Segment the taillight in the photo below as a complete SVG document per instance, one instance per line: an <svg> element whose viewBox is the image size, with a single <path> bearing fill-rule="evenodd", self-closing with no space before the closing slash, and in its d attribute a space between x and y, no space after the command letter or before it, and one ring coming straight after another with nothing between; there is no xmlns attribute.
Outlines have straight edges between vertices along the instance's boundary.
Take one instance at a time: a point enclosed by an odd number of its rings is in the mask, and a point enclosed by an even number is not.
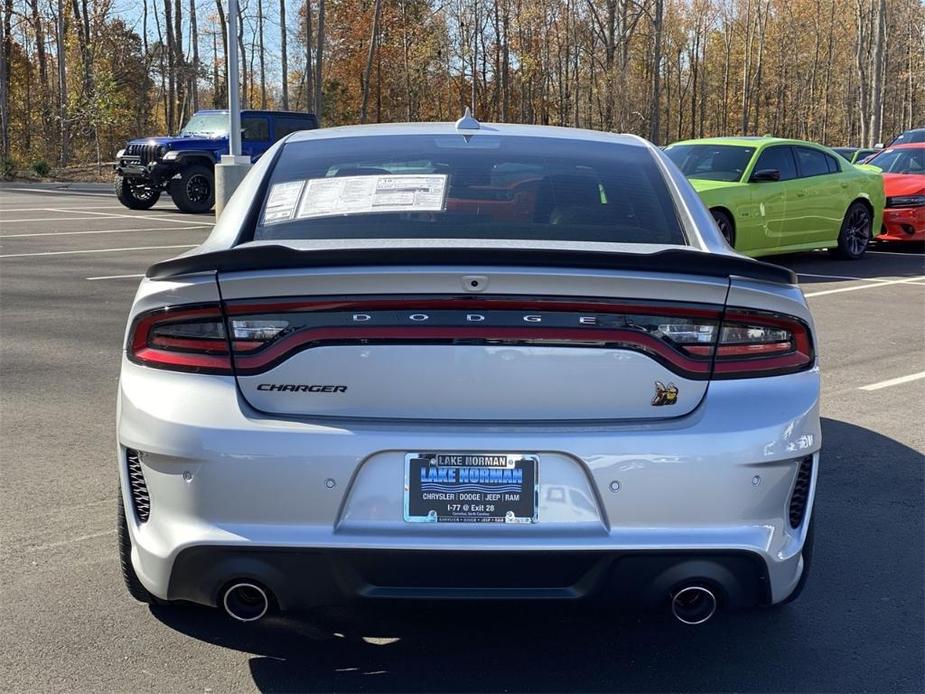
<svg viewBox="0 0 925 694"><path fill-rule="evenodd" d="M216 305L165 308L143 314L135 320L128 342L128 356L132 361L149 366L174 370L203 373L232 374L232 369L227 337L220 308Z"/></svg>
<svg viewBox="0 0 925 694"><path fill-rule="evenodd" d="M129 340L129 358L134 362L154 367L189 372L220 374L233 374L229 341L235 353L246 353L260 349L277 338L287 329L290 322L284 319L236 318L231 321L231 334L229 339L221 309L218 305L200 305L163 308L143 314L136 319Z"/></svg>
<svg viewBox="0 0 925 694"><path fill-rule="evenodd" d="M716 350L713 374L714 378L738 378L776 375L797 372L811 367L814 362L814 347L808 326L802 321L794 317L757 311L729 308L725 313Z"/></svg>
<svg viewBox="0 0 925 694"><path fill-rule="evenodd" d="M465 298L302 300L282 302L234 302L227 305L228 328L218 305L172 307L146 313L135 320L129 343L129 359L148 366L189 372L244 375L265 372L300 350L332 344L500 344L627 349L644 353L678 374L694 380L753 377L789 373L811 367L814 360L813 342L806 324L793 317L756 311L696 305L644 304L578 301L485 298L477 300Z"/></svg>

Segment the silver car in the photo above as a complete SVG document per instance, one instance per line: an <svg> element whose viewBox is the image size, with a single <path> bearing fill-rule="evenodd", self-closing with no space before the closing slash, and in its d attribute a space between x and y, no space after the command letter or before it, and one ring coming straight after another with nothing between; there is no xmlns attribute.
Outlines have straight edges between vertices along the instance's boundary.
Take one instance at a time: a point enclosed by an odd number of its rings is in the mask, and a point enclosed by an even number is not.
<svg viewBox="0 0 925 694"><path fill-rule="evenodd" d="M624 607L663 607L688 624L707 621L717 609L775 605L794 599L805 581L811 552L811 515L820 450L819 379L811 315L790 271L742 257L728 247L698 197L663 153L640 138L573 129L486 124L467 117L455 123L359 126L294 133L273 147L248 174L205 243L179 258L153 265L139 287L128 322L118 398L118 452L122 497L119 524L123 571L130 594L143 601L187 601L222 608L238 620L332 603L422 599L598 600Z"/></svg>

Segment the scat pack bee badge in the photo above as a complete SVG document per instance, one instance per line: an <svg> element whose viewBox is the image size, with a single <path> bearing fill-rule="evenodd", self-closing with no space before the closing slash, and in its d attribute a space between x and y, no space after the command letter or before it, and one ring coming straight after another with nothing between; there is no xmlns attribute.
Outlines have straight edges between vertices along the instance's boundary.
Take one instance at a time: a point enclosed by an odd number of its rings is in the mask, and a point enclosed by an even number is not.
<svg viewBox="0 0 925 694"><path fill-rule="evenodd" d="M651 403L654 406L662 406L673 405L677 404L678 388L673 382L666 385L659 381L655 381L655 389L656 393Z"/></svg>

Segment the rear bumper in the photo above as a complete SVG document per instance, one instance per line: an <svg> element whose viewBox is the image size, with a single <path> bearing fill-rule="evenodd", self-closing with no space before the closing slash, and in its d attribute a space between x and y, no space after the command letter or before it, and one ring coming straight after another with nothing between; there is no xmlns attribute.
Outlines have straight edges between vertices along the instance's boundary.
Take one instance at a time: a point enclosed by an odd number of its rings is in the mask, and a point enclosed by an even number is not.
<svg viewBox="0 0 925 694"><path fill-rule="evenodd" d="M267 588L280 610L295 610L367 600L585 600L617 605L625 609L637 607L651 609L667 604L670 595L681 586L696 582L711 588L728 608L752 607L771 603L771 595L766 563L753 552L585 551L511 551L503 552L350 550L200 546L182 550L175 559L167 597L217 607L230 580L254 582Z"/></svg>
<svg viewBox="0 0 925 694"><path fill-rule="evenodd" d="M119 455L124 503L132 508L125 464L125 447L143 451L142 467L151 502L151 518L143 524L129 514L134 567L144 585L157 597L215 604L216 590L251 565L254 579L266 583L286 606L316 603L320 597L381 597L409 587L408 597L436 588L442 597L483 596L500 589L508 597L578 597L621 590L636 570L652 586L678 561L700 561L715 555L748 556L768 591L741 603L780 602L792 593L803 571L802 549L812 507L818 465L814 464L805 517L795 529L789 522L789 504L800 461L808 455L819 463L818 371L768 378L712 382L701 406L688 415L671 419L576 427L325 421L266 416L248 408L230 377L176 373L151 369L124 360L119 394ZM403 522L403 454L408 451L529 451L539 455L540 499L536 524L487 526ZM401 560L402 576L417 576L416 556L441 565L462 556L474 566L506 557L491 581L467 586L383 583L369 565ZM517 567L565 564L572 573L532 586L529 578L545 572ZM629 558L673 556L672 560L641 572ZM738 579L751 586L758 579Z"/></svg>
<svg viewBox="0 0 925 694"><path fill-rule="evenodd" d="M882 233L876 237L878 241L918 241L925 240L925 206L916 208L887 208L884 212L884 221Z"/></svg>

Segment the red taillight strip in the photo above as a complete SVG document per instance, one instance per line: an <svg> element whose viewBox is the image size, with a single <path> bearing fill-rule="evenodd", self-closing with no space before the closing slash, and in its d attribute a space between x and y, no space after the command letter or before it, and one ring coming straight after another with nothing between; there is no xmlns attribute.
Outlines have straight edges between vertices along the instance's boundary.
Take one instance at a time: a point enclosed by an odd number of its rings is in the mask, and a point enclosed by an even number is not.
<svg viewBox="0 0 925 694"><path fill-rule="evenodd" d="M362 344L371 342L434 343L458 340L527 340L555 342L570 342L569 346L580 347L582 342L602 342L613 348L629 348L646 353L672 369L692 379L709 378L710 361L687 357L663 341L639 331L616 329L573 329L518 327L514 328L484 326L434 327L402 326L388 327L365 327L328 327L304 329L289 335L256 354L235 356L235 365L239 374L251 374L265 371L298 351L327 344L349 342Z"/></svg>
<svg viewBox="0 0 925 694"><path fill-rule="evenodd" d="M232 302L225 304L228 315L264 314L294 312L362 311L384 310L507 310L612 313L717 319L721 318L722 312L719 307L664 305L645 303L620 303L590 301L480 298L464 297L432 298L366 299L361 297L354 299L318 301L314 300L271 301L258 303L250 302Z"/></svg>
<svg viewBox="0 0 925 694"><path fill-rule="evenodd" d="M149 339L151 331L156 325L202 320L224 321L219 305L169 307L148 312L136 318L129 336L127 356L133 362L157 368L219 374L233 374L227 343L217 340L158 337L153 342ZM211 353L177 350L191 350L200 349ZM213 353L222 348L222 355Z"/></svg>
<svg viewBox="0 0 925 694"><path fill-rule="evenodd" d="M227 340L222 339L194 338L184 338L160 336L155 336L149 340L149 346L155 348L162 347L190 351L195 351L208 352L222 354L227 354L228 350L228 345ZM256 346L263 343L258 343Z"/></svg>
<svg viewBox="0 0 925 694"><path fill-rule="evenodd" d="M175 368L179 370L191 370L200 372L219 373L228 374L232 373L229 357L225 355L221 356L195 353L163 350L151 348L143 348L133 353L133 361L150 366L165 368Z"/></svg>
<svg viewBox="0 0 925 694"><path fill-rule="evenodd" d="M778 354L789 352L792 348L792 342L783 342L760 343L752 344L747 343L739 344L722 344L717 347L716 352L716 356L720 358L729 357L739 357L762 356L772 354Z"/></svg>
<svg viewBox="0 0 925 694"><path fill-rule="evenodd" d="M714 365L713 377L717 379L755 377L792 373L810 368L815 360L814 346L808 326L798 318L785 315L738 308L728 308L724 317L722 326L735 325L784 328L791 333L790 351L779 356L756 354L750 356L742 354L734 355L724 354L724 346L719 344ZM734 344L725 347L736 348Z"/></svg>
<svg viewBox="0 0 925 694"><path fill-rule="evenodd" d="M772 343L762 343L748 344L750 343L720 345L716 350L717 357L739 357L760 356L770 354L778 354L792 350L791 342L776 342ZM714 350L712 345L682 344L683 348L690 353L703 356L711 356Z"/></svg>

